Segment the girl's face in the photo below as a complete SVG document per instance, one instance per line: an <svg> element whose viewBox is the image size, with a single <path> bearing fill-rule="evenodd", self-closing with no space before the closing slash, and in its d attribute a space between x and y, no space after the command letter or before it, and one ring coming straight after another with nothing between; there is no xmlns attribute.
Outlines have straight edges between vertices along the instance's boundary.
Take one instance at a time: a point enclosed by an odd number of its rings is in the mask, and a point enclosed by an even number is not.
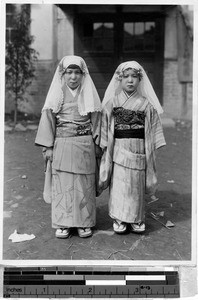
<svg viewBox="0 0 198 300"><path fill-rule="evenodd" d="M75 89L80 85L83 77L83 74L79 68L74 69L72 68L67 68L66 71L63 76L64 76L64 79L66 83L70 88L74 90Z"/></svg>
<svg viewBox="0 0 198 300"><path fill-rule="evenodd" d="M139 77L133 69L126 69L125 71L124 69L123 75L121 81L121 86L123 90L129 94L130 94L137 89L138 86L140 81Z"/></svg>

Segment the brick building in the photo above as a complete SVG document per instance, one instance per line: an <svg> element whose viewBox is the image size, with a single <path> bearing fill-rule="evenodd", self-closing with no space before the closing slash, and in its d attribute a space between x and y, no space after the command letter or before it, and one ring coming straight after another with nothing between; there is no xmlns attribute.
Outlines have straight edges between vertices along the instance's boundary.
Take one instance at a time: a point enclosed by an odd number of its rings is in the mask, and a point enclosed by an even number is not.
<svg viewBox="0 0 198 300"><path fill-rule="evenodd" d="M98 91L102 99L106 87L118 64L127 60L136 60L143 65L150 78L167 116L173 118L191 119L192 105L192 73L193 31L192 27L193 7L189 6L168 5L91 5L63 4L59 5L53 4L30 4L31 24L31 33L35 38L33 46L39 53L39 59L37 63L36 78L29 89L28 102L21 103L20 109L25 112L39 116L58 61L64 56L73 54L82 56L85 60ZM12 13L12 3L6 8L7 32L7 38L11 36L12 28L9 23ZM8 114L12 109L12 100L7 92L5 109Z"/></svg>

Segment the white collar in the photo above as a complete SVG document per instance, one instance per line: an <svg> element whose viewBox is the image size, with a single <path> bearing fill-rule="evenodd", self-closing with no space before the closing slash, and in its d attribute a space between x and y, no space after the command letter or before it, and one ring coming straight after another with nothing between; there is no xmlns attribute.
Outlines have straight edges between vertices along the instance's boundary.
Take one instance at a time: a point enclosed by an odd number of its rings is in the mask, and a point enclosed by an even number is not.
<svg viewBox="0 0 198 300"><path fill-rule="evenodd" d="M74 97L75 97L77 93L80 86L80 85L75 89L74 90L72 89L67 85L68 88L73 96Z"/></svg>
<svg viewBox="0 0 198 300"><path fill-rule="evenodd" d="M128 100L128 98L129 98L137 92L137 90L135 90L130 94L128 94L124 89L123 91L126 96Z"/></svg>

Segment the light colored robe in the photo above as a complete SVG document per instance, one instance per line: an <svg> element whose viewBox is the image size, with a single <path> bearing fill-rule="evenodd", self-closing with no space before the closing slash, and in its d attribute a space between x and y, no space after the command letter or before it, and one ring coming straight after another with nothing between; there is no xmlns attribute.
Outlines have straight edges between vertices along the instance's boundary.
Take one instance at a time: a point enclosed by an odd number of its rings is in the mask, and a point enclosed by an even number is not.
<svg viewBox="0 0 198 300"><path fill-rule="evenodd" d="M77 97L72 95L69 89L65 88L64 95L64 102L60 112L54 115L50 109L43 110L35 142L38 145L45 147L53 147L52 178L52 185L51 189L52 203L52 228L75 227L91 227L95 225L96 221L96 205L95 201L96 191L96 167L95 144L99 145L100 135L100 112L89 113L87 116L81 116L78 111ZM90 127L91 131L91 135L75 135L80 126Z"/></svg>
<svg viewBox="0 0 198 300"><path fill-rule="evenodd" d="M100 173L100 187L104 189L110 186L109 214L112 218L129 223L136 223L144 221L144 199L145 193L154 194L156 190L157 181L155 159L155 150L165 145L165 141L160 120L157 112L150 103L136 92L128 99L123 91L114 98L108 101L102 112L102 118L101 139L100 146L105 150L101 160ZM145 115L145 120L144 129L145 139L132 138L122 139L118 139L114 138L114 131L115 121L112 112L114 107L122 107L134 111L142 111Z"/></svg>

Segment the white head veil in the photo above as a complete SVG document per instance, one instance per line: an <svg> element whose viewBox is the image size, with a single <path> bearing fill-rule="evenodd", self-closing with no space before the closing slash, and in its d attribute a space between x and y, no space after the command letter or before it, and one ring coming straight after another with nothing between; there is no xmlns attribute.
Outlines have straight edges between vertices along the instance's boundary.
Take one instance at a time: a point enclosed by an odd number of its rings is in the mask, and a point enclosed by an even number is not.
<svg viewBox="0 0 198 300"><path fill-rule="evenodd" d="M80 115L85 115L91 112L97 111L101 111L101 102L98 94L94 84L91 78L86 64L84 60L80 57L71 55L72 56L66 56L62 58L56 70L50 87L42 110L47 109L52 109L53 113L58 113L60 110L64 100L63 90L62 88L65 83L62 78L64 73L68 66L73 64L79 66L83 73L83 78L82 80L78 97L78 108Z"/></svg>
<svg viewBox="0 0 198 300"><path fill-rule="evenodd" d="M159 114L163 113L163 110L158 99L154 90L147 75L145 71L141 65L135 61L128 61L120 64L116 70L106 90L102 104L102 106L103 106L111 99L117 94L121 91L120 80L120 76L122 76L123 71L129 68L135 69L139 71L142 76L141 80L138 86L137 91L140 95L144 97L152 104Z"/></svg>

